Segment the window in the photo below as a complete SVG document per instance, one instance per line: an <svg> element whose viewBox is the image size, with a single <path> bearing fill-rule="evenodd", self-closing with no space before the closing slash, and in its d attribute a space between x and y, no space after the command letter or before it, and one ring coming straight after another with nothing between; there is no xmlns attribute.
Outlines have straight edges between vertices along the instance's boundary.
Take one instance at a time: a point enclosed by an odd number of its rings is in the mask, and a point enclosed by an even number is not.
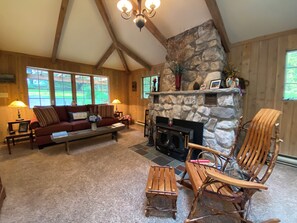
<svg viewBox="0 0 297 223"><path fill-rule="evenodd" d="M284 90L283 99L286 100L297 100L297 50L293 50L295 51L288 51L286 55L286 59L285 76Z"/></svg>
<svg viewBox="0 0 297 223"><path fill-rule="evenodd" d="M104 104L109 103L109 78L105 76L94 76L90 74L85 74L81 75L68 72L50 71L48 70L29 67L26 68L27 76L28 96L29 100L29 104L31 108L35 106L42 106L54 104L59 106L64 105L70 105L75 98L76 100L76 104L81 105L92 104L92 102L99 104ZM54 89L50 89L50 86L54 86ZM92 94L94 89L94 95Z"/></svg>
<svg viewBox="0 0 297 223"><path fill-rule="evenodd" d="M75 76L76 86L76 92L77 104L80 105L92 104L91 86L90 76L77 75Z"/></svg>
<svg viewBox="0 0 297 223"><path fill-rule="evenodd" d="M149 95L148 93L150 93L152 88L153 82L154 78L156 78L156 86L158 86L158 77L156 74L155 76L143 77L142 80L142 98L146 99L147 97L148 99Z"/></svg>
<svg viewBox="0 0 297 223"><path fill-rule="evenodd" d="M49 78L48 71L38 69L30 68L29 67L26 69L27 75L27 80L28 92L29 104L30 108L34 107L35 106L39 106L50 105L50 95Z"/></svg>
<svg viewBox="0 0 297 223"><path fill-rule="evenodd" d="M104 104L109 102L109 93L108 78L106 77L100 76L102 77L94 77L94 82L95 100L95 104Z"/></svg>
<svg viewBox="0 0 297 223"><path fill-rule="evenodd" d="M72 91L71 74L67 74L54 72L53 76L54 76L55 95L55 104L58 105L70 105L73 99L72 95Z"/></svg>

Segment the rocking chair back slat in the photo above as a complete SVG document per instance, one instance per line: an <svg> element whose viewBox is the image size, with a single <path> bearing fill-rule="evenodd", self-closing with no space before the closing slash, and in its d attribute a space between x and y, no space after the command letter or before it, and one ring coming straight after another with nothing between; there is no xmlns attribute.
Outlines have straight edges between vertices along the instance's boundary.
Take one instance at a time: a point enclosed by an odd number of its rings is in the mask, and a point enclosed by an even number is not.
<svg viewBox="0 0 297 223"><path fill-rule="evenodd" d="M271 148L271 140L272 132L275 123L281 112L276 110L268 109L261 109L256 115L253 119L249 128L243 144L237 156L237 161L239 165L243 170L247 171L250 176L252 180L257 177L257 176L264 165L267 159L268 154Z"/></svg>

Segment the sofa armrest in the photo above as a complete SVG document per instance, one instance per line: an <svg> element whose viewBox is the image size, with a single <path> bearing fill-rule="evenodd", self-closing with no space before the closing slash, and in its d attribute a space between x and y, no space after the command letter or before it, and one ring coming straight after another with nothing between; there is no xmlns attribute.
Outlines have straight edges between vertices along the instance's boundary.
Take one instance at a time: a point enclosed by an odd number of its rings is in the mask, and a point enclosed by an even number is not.
<svg viewBox="0 0 297 223"><path fill-rule="evenodd" d="M31 119L30 124L30 129L35 129L39 127L40 127L40 125L37 119L36 118L32 118L34 119Z"/></svg>

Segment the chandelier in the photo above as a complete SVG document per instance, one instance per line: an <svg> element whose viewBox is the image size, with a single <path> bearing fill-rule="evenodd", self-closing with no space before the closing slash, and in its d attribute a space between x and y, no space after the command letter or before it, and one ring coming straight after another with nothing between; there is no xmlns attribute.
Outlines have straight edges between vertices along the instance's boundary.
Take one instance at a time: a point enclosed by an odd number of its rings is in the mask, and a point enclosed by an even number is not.
<svg viewBox="0 0 297 223"><path fill-rule="evenodd" d="M128 0L121 0L117 3L117 7L121 12L121 17L126 20L130 19L133 13L135 16L134 22L135 22L137 27L141 30L145 24L146 20L144 15L146 15L150 18L154 17L156 13L156 9L160 6L160 0L146 0L145 3L145 7L147 8L142 9L142 0L137 0L138 4L138 9L133 9L132 3Z"/></svg>

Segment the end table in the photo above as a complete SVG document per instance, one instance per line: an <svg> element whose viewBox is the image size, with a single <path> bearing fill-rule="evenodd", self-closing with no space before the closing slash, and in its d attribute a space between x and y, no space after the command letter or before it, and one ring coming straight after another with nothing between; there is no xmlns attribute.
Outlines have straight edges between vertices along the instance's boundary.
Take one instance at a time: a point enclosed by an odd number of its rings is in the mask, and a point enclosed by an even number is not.
<svg viewBox="0 0 297 223"><path fill-rule="evenodd" d="M23 122L28 124L28 125L30 124L30 120L21 120L19 121L12 121L7 123L8 125L8 132L6 136L6 141L9 154L11 154L11 150L10 143L11 140L14 146L15 144L15 139L17 138L28 137L30 140L31 149L33 149L33 134L31 129L29 127L28 130L24 132L14 131L14 133L12 133L13 129L13 125L23 123Z"/></svg>

